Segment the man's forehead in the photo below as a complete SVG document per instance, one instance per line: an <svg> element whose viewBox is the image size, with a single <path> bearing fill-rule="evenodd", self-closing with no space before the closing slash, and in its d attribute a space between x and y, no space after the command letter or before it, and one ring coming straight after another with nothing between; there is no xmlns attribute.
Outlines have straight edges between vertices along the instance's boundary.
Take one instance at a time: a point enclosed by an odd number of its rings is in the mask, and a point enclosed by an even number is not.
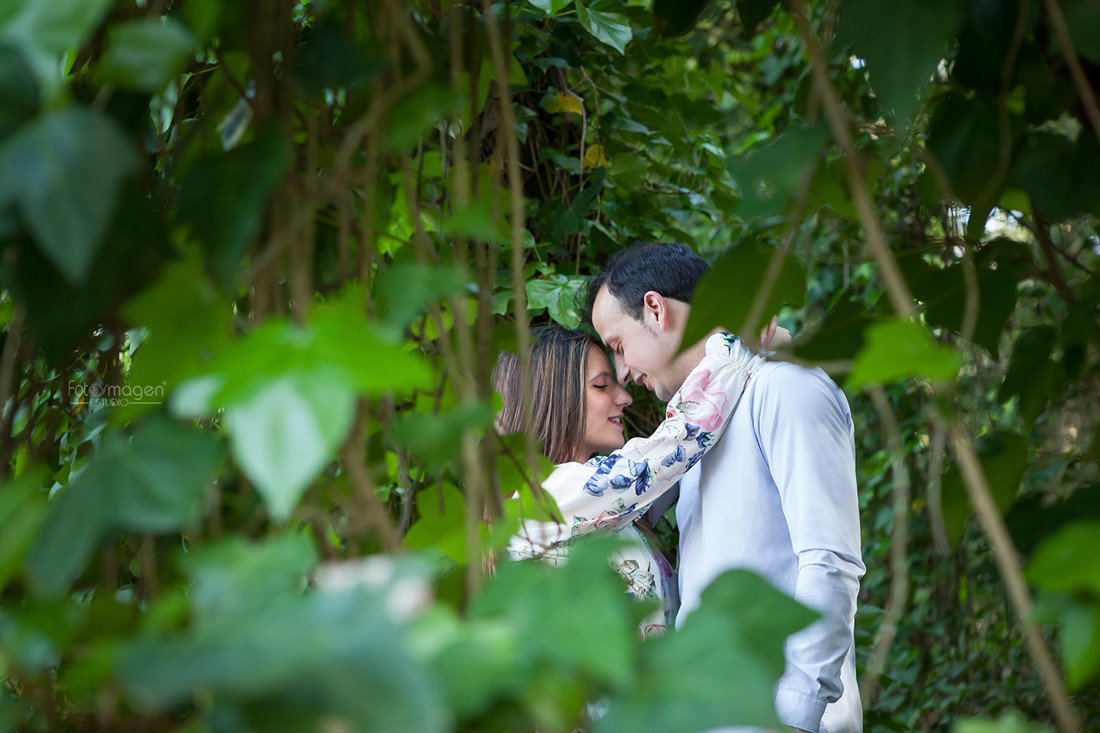
<svg viewBox="0 0 1100 733"><path fill-rule="evenodd" d="M622 317L627 315L616 297L610 292L605 284L598 292L593 305L592 317L593 323L602 340L606 343L617 335L618 328Z"/></svg>

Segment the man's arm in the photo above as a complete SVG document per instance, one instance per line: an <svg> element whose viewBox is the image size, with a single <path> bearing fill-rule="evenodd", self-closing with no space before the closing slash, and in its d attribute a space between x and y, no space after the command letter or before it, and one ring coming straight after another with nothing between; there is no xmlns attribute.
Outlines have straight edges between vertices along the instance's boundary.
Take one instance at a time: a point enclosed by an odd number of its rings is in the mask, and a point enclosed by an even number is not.
<svg viewBox="0 0 1100 733"><path fill-rule="evenodd" d="M799 567L794 598L823 614L821 620L789 638L786 648L787 668L777 691L777 711L783 724L806 730L817 731L827 703L837 700L843 691L839 672L852 643L856 598L864 566L861 559L859 518L851 419L843 396L823 373L785 364L769 375L757 420L758 436L779 494Z"/></svg>

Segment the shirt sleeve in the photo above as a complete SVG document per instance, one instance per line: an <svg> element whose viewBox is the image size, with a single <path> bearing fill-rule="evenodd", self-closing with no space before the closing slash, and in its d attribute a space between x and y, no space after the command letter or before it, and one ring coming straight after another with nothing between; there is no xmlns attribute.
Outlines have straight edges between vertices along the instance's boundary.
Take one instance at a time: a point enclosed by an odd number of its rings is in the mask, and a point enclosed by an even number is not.
<svg viewBox="0 0 1100 733"><path fill-rule="evenodd" d="M820 620L789 638L785 650L787 668L777 687L777 715L783 724L817 732L826 705L837 700L844 690L840 680L841 666L853 642L854 617L860 578L865 570L860 551L860 532L852 420L845 398L824 373L784 364L771 373L759 404L757 435L779 493L798 567L794 598L823 614Z"/></svg>
<svg viewBox="0 0 1100 733"><path fill-rule="evenodd" d="M705 355L667 405L665 419L650 437L631 439L621 449L584 463L568 463L558 466L541 486L555 499L565 524L524 520L518 540L531 544L526 554L537 554L537 547L548 547L574 536L602 529L612 532L633 522L657 499L672 487L721 437L752 375L766 361L762 355L753 355L736 336L720 333L708 338Z"/></svg>

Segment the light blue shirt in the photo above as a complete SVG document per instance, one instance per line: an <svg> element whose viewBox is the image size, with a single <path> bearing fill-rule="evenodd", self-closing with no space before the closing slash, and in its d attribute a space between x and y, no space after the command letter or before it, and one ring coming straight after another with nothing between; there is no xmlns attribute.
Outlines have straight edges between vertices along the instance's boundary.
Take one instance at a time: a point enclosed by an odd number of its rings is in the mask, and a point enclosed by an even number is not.
<svg viewBox="0 0 1100 733"><path fill-rule="evenodd" d="M776 711L782 724L825 733L861 732L862 718L854 662L854 618L859 581L865 570L861 557L859 512L855 472L853 423L847 399L823 371L775 361L754 373L723 438L682 480L676 515L680 534L679 580L681 603L677 625L698 606L701 592L716 576L734 567L753 570L824 617L789 639L785 649L787 668L776 689Z"/></svg>

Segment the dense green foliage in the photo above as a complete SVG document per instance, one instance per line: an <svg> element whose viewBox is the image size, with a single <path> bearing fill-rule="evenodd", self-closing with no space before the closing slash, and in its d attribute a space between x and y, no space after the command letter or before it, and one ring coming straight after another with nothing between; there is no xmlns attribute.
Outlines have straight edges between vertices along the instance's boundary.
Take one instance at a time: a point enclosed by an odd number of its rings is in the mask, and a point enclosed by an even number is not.
<svg viewBox="0 0 1100 733"><path fill-rule="evenodd" d="M727 722L773 724L769 690L782 669L781 642L813 615L744 571L720 577L681 631L641 644L633 627L645 611L628 603L599 543L581 546L565 569L503 562L499 551L521 517L553 512L533 487L548 468L529 441L495 437L489 373L498 350L522 346L531 320L578 324L577 287L614 252L635 239L686 241L714 263L695 298L689 339L719 324L750 335L772 311L798 336L789 357L823 365L847 391L856 416L865 564L857 638L868 730L1069 730L1100 725L1100 430L1099 280L1100 252L1100 10L1094 0L836 1L513 0L501 3L316 0L8 0L0 5L0 506L0 727L25 730L571 730L594 699L608 704L594 731L697 730ZM639 394L629 422L639 434L655 424L659 406ZM1043 666L1049 643L1059 668Z"/></svg>

